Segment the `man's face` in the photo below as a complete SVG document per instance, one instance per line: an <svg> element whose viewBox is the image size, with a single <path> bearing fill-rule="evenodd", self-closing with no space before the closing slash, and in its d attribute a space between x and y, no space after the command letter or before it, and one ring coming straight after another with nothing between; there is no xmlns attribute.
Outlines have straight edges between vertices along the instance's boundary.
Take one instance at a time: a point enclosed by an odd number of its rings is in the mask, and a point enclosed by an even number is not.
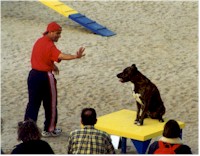
<svg viewBox="0 0 200 156"><path fill-rule="evenodd" d="M58 40L61 36L62 29L61 29L57 31L50 32L50 37L53 42L57 42Z"/></svg>

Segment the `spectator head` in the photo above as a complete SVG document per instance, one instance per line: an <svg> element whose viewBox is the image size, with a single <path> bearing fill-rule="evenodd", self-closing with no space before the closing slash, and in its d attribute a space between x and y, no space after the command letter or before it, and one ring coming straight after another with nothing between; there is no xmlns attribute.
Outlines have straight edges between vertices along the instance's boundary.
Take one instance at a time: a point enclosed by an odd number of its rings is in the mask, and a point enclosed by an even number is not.
<svg viewBox="0 0 200 156"><path fill-rule="evenodd" d="M81 117L81 121L83 125L95 125L97 121L96 115L96 111L92 108L85 108L82 110Z"/></svg>
<svg viewBox="0 0 200 156"><path fill-rule="evenodd" d="M40 140L41 138L41 133L35 122L33 120L29 119L30 120L26 120L22 122L19 122L18 125L18 141L29 142L27 141L34 140Z"/></svg>
<svg viewBox="0 0 200 156"><path fill-rule="evenodd" d="M163 136L167 138L176 138L180 137L181 131L179 124L178 125L177 121L173 120L169 120L165 125L164 127Z"/></svg>

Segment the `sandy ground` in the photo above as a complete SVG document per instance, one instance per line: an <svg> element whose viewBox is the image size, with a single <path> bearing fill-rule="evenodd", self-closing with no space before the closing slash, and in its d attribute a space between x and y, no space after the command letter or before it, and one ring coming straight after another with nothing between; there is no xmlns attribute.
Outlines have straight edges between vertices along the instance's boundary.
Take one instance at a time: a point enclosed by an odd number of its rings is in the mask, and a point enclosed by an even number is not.
<svg viewBox="0 0 200 156"><path fill-rule="evenodd" d="M136 110L135 102L131 94L130 83L125 84L121 84L116 77L116 74L120 72L126 67L135 63L140 71L150 79L158 87L167 110L164 117L183 121L187 124L183 131L183 141L190 146L194 154L198 154L198 1L161 1L157 2L143 1L76 1L63 1L68 5L81 13L114 31L117 35L110 37L104 37L94 34L67 18L46 7L39 2L34 1L30 2L18 1L3 1L1 4L1 117L3 121L1 135L1 146L4 152L8 153L12 150L14 145L18 144L16 130L18 121L23 120L24 112L28 101L27 84L27 77L30 69L30 59L32 47L34 43L42 34L45 30L48 23L52 21L57 21L63 28L62 37L56 45L62 51L66 53L75 53L80 46L86 47L86 57L79 60L63 61L58 65L60 71L60 75L56 76L58 83L58 108L59 114L58 127L62 127L63 133L60 137L54 138L46 138L45 140L49 142L56 154L66 154L67 141L67 137L70 131L80 127L80 113L83 107L92 107L96 109L98 116L100 116L123 109ZM44 119L44 111L41 106L38 119L38 125L42 130ZM128 153L136 153L134 148L131 144L128 148Z"/></svg>

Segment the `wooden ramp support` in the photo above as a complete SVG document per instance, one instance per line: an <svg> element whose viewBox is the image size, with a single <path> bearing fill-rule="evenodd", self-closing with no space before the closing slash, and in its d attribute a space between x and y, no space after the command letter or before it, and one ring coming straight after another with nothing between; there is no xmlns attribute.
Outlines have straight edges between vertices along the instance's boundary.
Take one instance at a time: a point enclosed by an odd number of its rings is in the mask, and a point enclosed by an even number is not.
<svg viewBox="0 0 200 156"><path fill-rule="evenodd" d="M84 15L81 14L77 11L66 5L58 0L40 0L38 1L50 8L54 10L64 16L67 17L81 25L87 29L95 33L96 34L103 36L107 36L107 37L115 35L116 34L105 27L99 24L95 21L92 20L88 18Z"/></svg>

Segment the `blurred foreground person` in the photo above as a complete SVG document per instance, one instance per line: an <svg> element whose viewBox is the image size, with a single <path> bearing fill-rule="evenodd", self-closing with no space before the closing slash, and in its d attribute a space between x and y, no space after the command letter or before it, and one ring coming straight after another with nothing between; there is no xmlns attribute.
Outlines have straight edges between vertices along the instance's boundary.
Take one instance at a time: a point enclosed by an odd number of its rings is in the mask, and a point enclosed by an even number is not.
<svg viewBox="0 0 200 156"><path fill-rule="evenodd" d="M165 124L164 128L163 135L159 140L160 141L156 141L150 145L148 152L148 154L192 154L190 147L184 144L183 143L180 137L181 133L181 130L179 124L174 120L170 120Z"/></svg>
<svg viewBox="0 0 200 156"><path fill-rule="evenodd" d="M27 121L19 122L18 125L18 141L22 141L23 142L15 146L15 150L14 148L11 154L54 154L53 150L52 149L48 143L42 140L41 139L41 134L39 129L36 124L33 120L25 120Z"/></svg>

